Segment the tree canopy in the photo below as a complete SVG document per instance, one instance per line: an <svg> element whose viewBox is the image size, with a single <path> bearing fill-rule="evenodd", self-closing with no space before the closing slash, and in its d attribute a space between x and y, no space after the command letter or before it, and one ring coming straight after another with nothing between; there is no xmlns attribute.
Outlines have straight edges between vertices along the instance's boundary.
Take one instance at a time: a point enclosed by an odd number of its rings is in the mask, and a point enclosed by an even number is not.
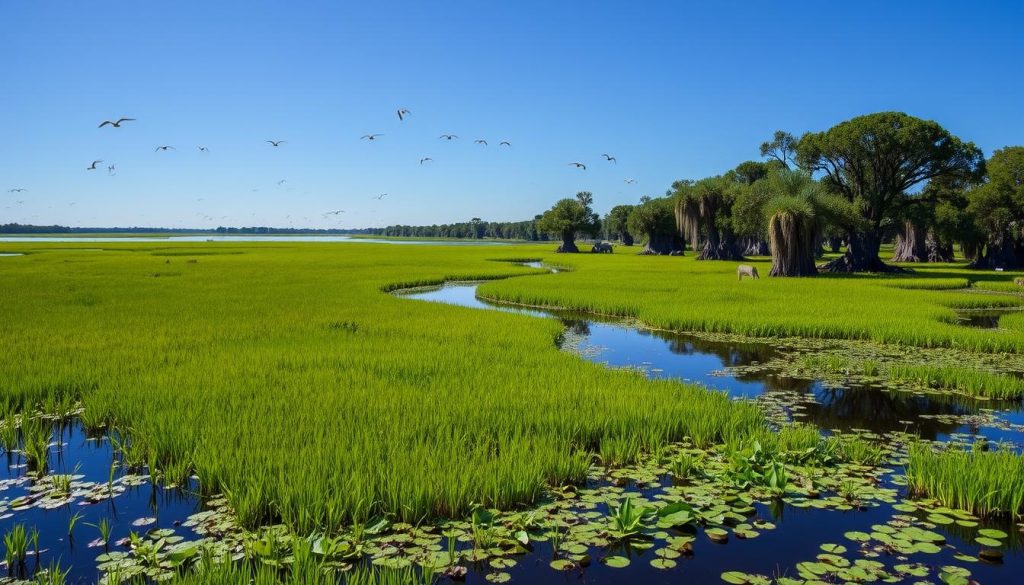
<svg viewBox="0 0 1024 585"><path fill-rule="evenodd" d="M593 197L590 192L578 192L575 198L567 198L559 200L554 206L543 214L537 224L539 230L561 237L562 244L557 251L574 253L579 251L575 244L575 238L577 234L593 236L599 233L601 226L599 216L592 211Z"/></svg>
<svg viewBox="0 0 1024 585"><path fill-rule="evenodd" d="M846 255L826 266L831 271L885 271L889 268L878 258L883 222L899 218L916 200L907 194L916 186L934 179L955 177L967 180L978 176L984 167L982 153L973 143L962 141L934 121L924 120L899 112L883 112L857 117L839 124L824 132L804 134L796 144L797 160L801 168L821 174L827 188L843 197L861 211L858 215L847 219L843 227L848 233L848 248Z"/></svg>
<svg viewBox="0 0 1024 585"><path fill-rule="evenodd" d="M988 236L984 256L976 260L975 266L987 268L1024 268L1024 147L1016 146L997 150L989 160L987 166L987 180L969 192L969 209L975 216L979 225Z"/></svg>

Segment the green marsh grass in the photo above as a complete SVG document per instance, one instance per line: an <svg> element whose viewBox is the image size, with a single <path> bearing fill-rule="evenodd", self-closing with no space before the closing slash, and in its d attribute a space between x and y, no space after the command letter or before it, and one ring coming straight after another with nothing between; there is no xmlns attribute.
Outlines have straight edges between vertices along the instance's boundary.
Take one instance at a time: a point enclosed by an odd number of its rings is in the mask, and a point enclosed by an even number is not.
<svg viewBox="0 0 1024 585"><path fill-rule="evenodd" d="M1008 450L983 451L979 450L966 451L953 448L937 450L928 444L921 443L910 446L907 469L908 485L912 492L937 499L947 506L964 509L983 516L1006 515L1021 516L1024 512L1024 457Z"/></svg>
<svg viewBox="0 0 1024 585"><path fill-rule="evenodd" d="M971 289L953 290L966 282L1010 282L1021 273L985 273L954 264L919 265L913 274L898 277L871 275L821 275L811 278L763 278L758 281L736 282L736 262L697 261L692 257L639 257L620 249L613 255L560 255L557 260L573 270L547 278L512 279L485 283L479 289L480 296L499 300L632 317L654 327L672 330L742 334L757 337L800 337L818 339L852 339L925 347L949 347L982 352L1024 351L1024 330L980 330L953 323L954 309L1012 307L1024 305L1022 299L1014 295L980 294ZM767 275L769 261L756 258L747 261Z"/></svg>
<svg viewBox="0 0 1024 585"><path fill-rule="evenodd" d="M733 403L722 395L672 381L650 381L635 372L611 371L556 348L562 325L555 321L405 299L384 293L399 286L523 275L535 280L560 276L491 259L536 257L539 247L473 248L344 244L230 246L231 254L206 254L193 264L188 255L154 257L146 246L104 245L105 251L69 253L26 244L39 253L0 268L0 319L6 326L0 333L0 388L22 407L69 394L80 397L86 426L110 428L123 465L134 469L149 463L171 475L195 472L205 493L223 492L247 527L281 521L300 533L339 530L359 512L364 518L383 513L414 523L426 516L459 516L475 503L502 509L539 499L549 486L583 481L595 455L625 463L642 451L687 436L703 446L762 426L763 418L754 406ZM153 278L154 271L181 271L179 278Z"/></svg>

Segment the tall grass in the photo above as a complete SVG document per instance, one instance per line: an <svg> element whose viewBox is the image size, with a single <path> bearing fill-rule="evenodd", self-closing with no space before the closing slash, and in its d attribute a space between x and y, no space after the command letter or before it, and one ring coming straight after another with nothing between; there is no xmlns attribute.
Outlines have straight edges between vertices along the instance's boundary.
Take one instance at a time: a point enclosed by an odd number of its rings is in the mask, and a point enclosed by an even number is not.
<svg viewBox="0 0 1024 585"><path fill-rule="evenodd" d="M208 245L204 254L166 255L176 249L161 243L158 257L150 246L106 244L107 251L66 253L36 243L36 254L0 266L0 389L10 400L33 404L55 394L80 395L87 425L116 428L126 465L154 464L158 475L171 477L195 471L205 492L225 492L245 525L282 521L301 533L337 530L357 514L388 513L413 523L429 515L463 515L473 502L503 508L539 499L547 485L583 481L594 454L624 463L659 444L688 436L704 444L748 432L764 423L756 407L731 403L725 396L675 382L652 382L633 372L611 371L556 349L554 342L562 327L554 321L403 299L381 292L399 283L427 283L449 278L484 279L538 271L488 260L502 255L493 248L454 248L360 244ZM509 247L507 256L527 257L539 247ZM156 273L180 272L180 277L153 277Z"/></svg>
<svg viewBox="0 0 1024 585"><path fill-rule="evenodd" d="M938 451L928 444L914 444L909 451L909 462L906 469L908 486L914 493L935 498L948 506L969 510L980 515L990 515L1011 514L1017 517L1024 513L1024 458L1008 450L998 450L991 452L975 450L970 452L952 448Z"/></svg>
<svg viewBox="0 0 1024 585"><path fill-rule="evenodd" d="M759 337L790 336L820 339L854 339L924 347L950 347L983 352L1024 352L1024 330L980 330L952 322L955 308L975 308L1020 306L1024 301L1016 296L955 290L968 280L997 277L946 264L915 266L915 274L902 277L867 275L820 275L813 278L764 278L759 281L736 282L735 262L696 261L693 257L642 257L619 253L612 255L576 255L559 257L559 261L572 267L573 271L546 278L515 279L485 283L479 290L482 296L515 302L635 317L652 326L673 330L733 333ZM1001 273L998 278L1011 282L1016 273ZM764 264L762 272L767 273L767 261L754 259L748 262Z"/></svg>

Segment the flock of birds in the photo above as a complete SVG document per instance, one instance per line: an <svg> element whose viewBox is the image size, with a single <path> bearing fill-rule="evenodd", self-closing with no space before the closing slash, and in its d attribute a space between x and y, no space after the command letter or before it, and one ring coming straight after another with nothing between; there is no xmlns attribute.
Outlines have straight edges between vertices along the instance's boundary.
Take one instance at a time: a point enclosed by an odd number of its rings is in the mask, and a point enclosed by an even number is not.
<svg viewBox="0 0 1024 585"><path fill-rule="evenodd" d="M108 126L114 129L122 128L125 123L138 121L134 117L121 117L115 120L103 120L97 127L101 129ZM395 110L400 123L413 113L407 108L402 107ZM361 136L360 140L374 142L383 137L384 133L370 133ZM96 158L86 167L86 171L97 171L104 160ZM157 153L177 150L173 145L159 145L153 151ZM278 148L287 143L287 140L268 140L264 141L273 148ZM338 216L346 211L340 209L325 211L321 216L325 218L332 216ZM456 134L446 133L439 136L440 140L451 141L460 139ZM583 171L587 171L587 165L582 162L576 161L567 165ZM604 152L602 156L606 163L617 164L616 157ZM110 176L116 175L117 169L116 164L112 163L105 168ZM472 143L485 147L489 146L487 139L477 138ZM23 193L29 190L25 188L18 187L9 189L9 193ZM500 140L499 147L512 148L512 143L507 140ZM419 159L419 165L432 162L433 158L428 156ZM202 145L197 145L197 150L202 153L208 153L211 149ZM371 198L379 201L386 197L388 193L382 193ZM631 185L637 183L637 179L627 178L623 182ZM285 178L276 182L279 187L285 183ZM19 205L24 204L25 200L18 200L14 202ZM204 215L208 219L215 219Z"/></svg>

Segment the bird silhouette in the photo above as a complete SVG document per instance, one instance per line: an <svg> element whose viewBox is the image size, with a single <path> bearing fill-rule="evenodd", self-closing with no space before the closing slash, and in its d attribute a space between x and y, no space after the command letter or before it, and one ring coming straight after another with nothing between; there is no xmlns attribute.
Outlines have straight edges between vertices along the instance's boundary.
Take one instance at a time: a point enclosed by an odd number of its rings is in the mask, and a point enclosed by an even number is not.
<svg viewBox="0 0 1024 585"><path fill-rule="evenodd" d="M9 190L10 193L18 193L26 191L28 189L20 188L14 188Z"/></svg>
<svg viewBox="0 0 1024 585"><path fill-rule="evenodd" d="M363 136L359 139L366 139L370 141L374 141L379 137L384 135L382 134L368 134Z"/></svg>
<svg viewBox="0 0 1024 585"><path fill-rule="evenodd" d="M158 146L154 151L155 152L172 150L176 150L176 148L172 146L166 145L162 146Z"/></svg>
<svg viewBox="0 0 1024 585"><path fill-rule="evenodd" d="M24 202L24 200L17 200L15 203L19 205L23 204Z"/></svg>
<svg viewBox="0 0 1024 585"><path fill-rule="evenodd" d="M419 162L421 166L424 162L431 162L434 160L433 159L429 157L424 157L426 158L421 158Z"/></svg>
<svg viewBox="0 0 1024 585"><path fill-rule="evenodd" d="M412 113L411 112L411 111L406 108L399 108L396 112L398 117L400 121L403 121L405 116Z"/></svg>
<svg viewBox="0 0 1024 585"><path fill-rule="evenodd" d="M458 136L453 134L442 134L439 138L448 140L450 141L454 139L458 139Z"/></svg>
<svg viewBox="0 0 1024 585"><path fill-rule="evenodd" d="M380 200L387 195L387 193L383 193L379 195L373 198Z"/></svg>
<svg viewBox="0 0 1024 585"><path fill-rule="evenodd" d="M282 179L278 181L277 184L279 186L286 182L286 179Z"/></svg>
<svg viewBox="0 0 1024 585"><path fill-rule="evenodd" d="M94 160L91 164L86 170L96 170L97 166L96 165L103 162L102 160Z"/></svg>
<svg viewBox="0 0 1024 585"><path fill-rule="evenodd" d="M208 152L209 150L207 147L199 145L197 147L200 152Z"/></svg>
<svg viewBox="0 0 1024 585"><path fill-rule="evenodd" d="M618 164L617 163L617 159L615 157L608 154L602 154L602 155L607 161Z"/></svg>
<svg viewBox="0 0 1024 585"><path fill-rule="evenodd" d="M107 167L108 173L108 175L112 176L116 174L116 164L112 164Z"/></svg>
<svg viewBox="0 0 1024 585"><path fill-rule="evenodd" d="M508 141L501 141L499 144L499 146L511 146L511 143Z"/></svg>
<svg viewBox="0 0 1024 585"><path fill-rule="evenodd" d="M628 184L636 184L637 182L637 180L636 179L628 178L623 181Z"/></svg>
<svg viewBox="0 0 1024 585"><path fill-rule="evenodd" d="M481 144L485 146L488 146L488 142L486 140L482 139L478 139L473 142L476 144Z"/></svg>
<svg viewBox="0 0 1024 585"><path fill-rule="evenodd" d="M270 144L274 147L278 147L282 144L288 142L284 140L276 140L278 141L272 140L266 140L265 142L269 143Z"/></svg>
<svg viewBox="0 0 1024 585"><path fill-rule="evenodd" d="M122 117L115 121L107 120L103 121L98 127L99 128L109 125L115 128L120 128L123 122L132 121L137 120L133 118Z"/></svg>
<svg viewBox="0 0 1024 585"><path fill-rule="evenodd" d="M574 163L569 163L568 166L574 166L583 170L586 170L587 167L582 163L576 162L572 162Z"/></svg>
<svg viewBox="0 0 1024 585"><path fill-rule="evenodd" d="M323 214L323 217L326 217L330 215L338 215L345 212L343 211L345 210L337 210L329 211Z"/></svg>

